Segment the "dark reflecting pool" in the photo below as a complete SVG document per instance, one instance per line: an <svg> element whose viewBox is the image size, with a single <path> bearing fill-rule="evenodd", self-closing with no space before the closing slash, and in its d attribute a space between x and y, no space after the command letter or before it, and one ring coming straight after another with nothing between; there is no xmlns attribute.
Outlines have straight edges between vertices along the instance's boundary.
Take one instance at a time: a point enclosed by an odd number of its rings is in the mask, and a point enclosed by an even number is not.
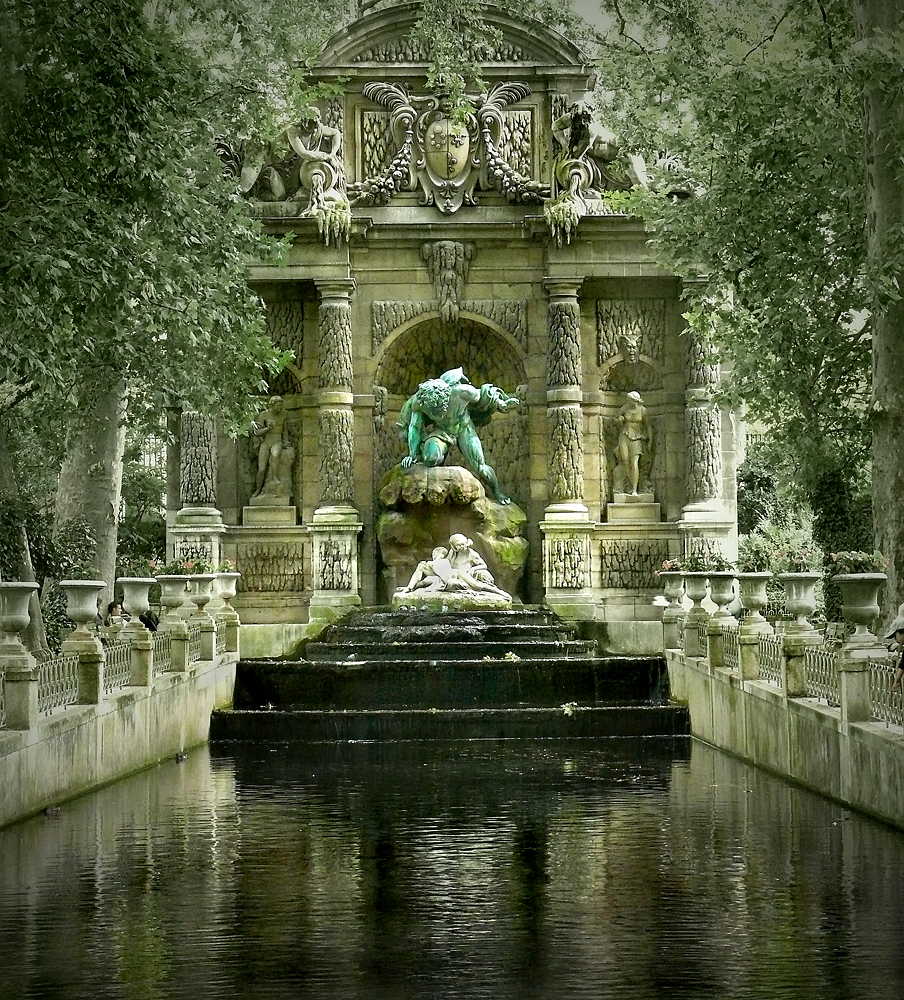
<svg viewBox="0 0 904 1000"><path fill-rule="evenodd" d="M811 998L815 1000L897 1000L904 995L904 836L745 766L702 745L678 740L611 740L603 742L496 742L361 744L331 746L222 744L192 754L0 833L0 951L5 959L0 996L22 998L322 998L328 1000L654 998Z"/></svg>

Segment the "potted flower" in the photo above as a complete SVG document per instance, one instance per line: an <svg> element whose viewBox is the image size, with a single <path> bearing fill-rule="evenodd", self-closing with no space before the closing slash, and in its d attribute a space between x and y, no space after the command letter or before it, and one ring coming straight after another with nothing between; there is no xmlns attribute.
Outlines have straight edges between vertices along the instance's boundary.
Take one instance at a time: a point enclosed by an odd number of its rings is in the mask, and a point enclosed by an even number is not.
<svg viewBox="0 0 904 1000"><path fill-rule="evenodd" d="M738 571L737 575L740 602L751 613L745 618L743 623L748 630L767 632L772 632L771 627L761 612L768 604L767 584L772 578L772 573L769 568L772 561L772 547L765 536L757 532L752 532L741 539L739 543L737 565Z"/></svg>
<svg viewBox="0 0 904 1000"><path fill-rule="evenodd" d="M884 571L888 563L880 551L843 551L830 554L829 561L832 573L831 581L839 586L842 596L842 613L845 620L855 626L855 632L848 642L854 645L875 645L879 642L869 630L869 626L879 614L878 592L887 579Z"/></svg>

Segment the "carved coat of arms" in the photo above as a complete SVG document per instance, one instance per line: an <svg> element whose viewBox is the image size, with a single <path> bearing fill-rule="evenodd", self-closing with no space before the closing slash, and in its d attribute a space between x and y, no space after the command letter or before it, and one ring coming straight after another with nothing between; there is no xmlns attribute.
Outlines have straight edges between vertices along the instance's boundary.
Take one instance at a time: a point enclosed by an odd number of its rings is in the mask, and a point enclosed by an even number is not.
<svg viewBox="0 0 904 1000"><path fill-rule="evenodd" d="M543 191L540 184L521 176L505 160L499 148L505 108L531 94L526 83L501 84L475 99L475 111L458 117L443 96L410 96L402 86L383 82L373 82L365 86L364 95L390 109L390 127L397 152L383 174L365 179L348 187L353 204L387 203L397 191L420 189L424 205L435 205L442 213L453 214L464 204L475 205L475 187L501 189L511 200L538 201L549 191Z"/></svg>

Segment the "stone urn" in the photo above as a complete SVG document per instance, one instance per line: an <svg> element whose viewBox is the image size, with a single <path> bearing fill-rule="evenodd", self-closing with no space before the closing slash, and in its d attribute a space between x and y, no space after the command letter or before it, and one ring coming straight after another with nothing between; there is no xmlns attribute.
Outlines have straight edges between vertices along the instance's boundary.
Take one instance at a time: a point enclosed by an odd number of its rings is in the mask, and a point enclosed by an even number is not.
<svg viewBox="0 0 904 1000"><path fill-rule="evenodd" d="M845 646L873 647L882 645L879 640L868 628L879 615L880 609L878 599L879 590L887 580L886 573L871 573L838 574L831 577L832 582L838 585L842 596L842 613L845 621L855 626L855 633L846 641Z"/></svg>
<svg viewBox="0 0 904 1000"><path fill-rule="evenodd" d="M819 572L778 573L777 579L785 591L785 606L788 613L795 616L796 620L786 631L793 633L811 633L815 631L808 618L816 608L816 587L823 577Z"/></svg>
<svg viewBox="0 0 904 1000"><path fill-rule="evenodd" d="M241 577L241 573L235 571L217 572L216 586L217 594L223 603L223 606L218 614L230 617L236 613L231 604L232 599L236 596L237 588L237 581Z"/></svg>
<svg viewBox="0 0 904 1000"><path fill-rule="evenodd" d="M28 626L30 620L29 603L31 596L38 588L38 583L19 581L0 582L0 629L5 634L4 641L0 645L14 647L17 652L22 647L17 635ZM92 608L92 619L96 611L96 604Z"/></svg>
<svg viewBox="0 0 904 1000"><path fill-rule="evenodd" d="M658 578L662 585L663 594L669 602L669 606L681 609L681 603L680 599L683 587L683 573L680 571L658 571Z"/></svg>
<svg viewBox="0 0 904 1000"><path fill-rule="evenodd" d="M728 606L735 598L734 587L735 574L733 570L725 571L712 571L708 573L710 588L710 599L718 606L714 617L723 619L732 617L728 611Z"/></svg>
<svg viewBox="0 0 904 1000"><path fill-rule="evenodd" d="M76 624L75 633L84 634L89 633L88 624L94 622L95 618L98 613L97 600L106 586L106 582L101 580L62 580L59 585L66 597L67 605L67 616Z"/></svg>
<svg viewBox="0 0 904 1000"><path fill-rule="evenodd" d="M706 572L693 572L685 571L682 573L684 584L684 588L685 594L692 604L691 612L698 610L703 610L700 605L707 595L709 574Z"/></svg>
<svg viewBox="0 0 904 1000"><path fill-rule="evenodd" d="M140 616L146 613L149 609L149 590L156 582L156 578L124 577L117 580L123 591L123 609L130 617L130 624L136 624L145 627L139 620Z"/></svg>
<svg viewBox="0 0 904 1000"><path fill-rule="evenodd" d="M213 596L212 588L217 575L213 573L199 573L188 575L189 597L190 601L195 605L195 610L192 614L191 618L209 618L205 609Z"/></svg>
<svg viewBox="0 0 904 1000"><path fill-rule="evenodd" d="M751 612L741 620L741 628L750 633L758 633L771 634L774 630L762 613L768 604L767 584L772 577L772 573L767 571L752 571L750 572L739 572L737 576L739 592L739 598L744 608Z"/></svg>
<svg viewBox="0 0 904 1000"><path fill-rule="evenodd" d="M161 595L160 602L164 612L161 625L166 626L183 621L178 612L184 601L186 589L191 576L185 574L167 574L156 577L161 589Z"/></svg>

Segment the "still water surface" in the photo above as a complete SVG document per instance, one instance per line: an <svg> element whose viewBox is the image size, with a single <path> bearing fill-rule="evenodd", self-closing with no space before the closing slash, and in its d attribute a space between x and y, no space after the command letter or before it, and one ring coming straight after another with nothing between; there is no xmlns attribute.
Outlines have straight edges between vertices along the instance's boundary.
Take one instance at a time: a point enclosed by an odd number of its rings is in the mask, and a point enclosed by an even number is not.
<svg viewBox="0 0 904 1000"><path fill-rule="evenodd" d="M904 994L904 835L742 765L703 745L676 740L606 740L322 745L220 744L156 768L0 833L0 997L111 1000L238 998L242 1000L502 1000L802 998L809 1000L899 1000Z"/></svg>

